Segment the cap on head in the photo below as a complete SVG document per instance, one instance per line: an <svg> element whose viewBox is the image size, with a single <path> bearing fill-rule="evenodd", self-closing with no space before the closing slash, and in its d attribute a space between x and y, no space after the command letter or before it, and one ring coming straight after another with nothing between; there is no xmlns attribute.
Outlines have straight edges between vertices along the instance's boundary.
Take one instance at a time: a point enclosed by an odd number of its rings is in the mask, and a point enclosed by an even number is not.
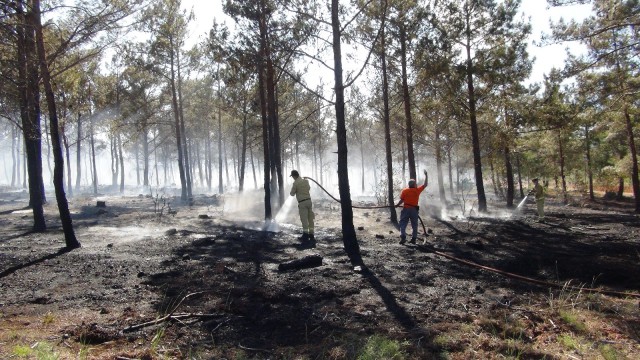
<svg viewBox="0 0 640 360"><path fill-rule="evenodd" d="M414 188L416 187L416 183L415 179L410 179L408 183L408 184L410 188Z"/></svg>
<svg viewBox="0 0 640 360"><path fill-rule="evenodd" d="M539 179L537 178L533 178L532 181L535 182L539 181Z"/></svg>
<svg viewBox="0 0 640 360"><path fill-rule="evenodd" d="M299 177L299 174L297 170L292 170L290 176L293 177Z"/></svg>

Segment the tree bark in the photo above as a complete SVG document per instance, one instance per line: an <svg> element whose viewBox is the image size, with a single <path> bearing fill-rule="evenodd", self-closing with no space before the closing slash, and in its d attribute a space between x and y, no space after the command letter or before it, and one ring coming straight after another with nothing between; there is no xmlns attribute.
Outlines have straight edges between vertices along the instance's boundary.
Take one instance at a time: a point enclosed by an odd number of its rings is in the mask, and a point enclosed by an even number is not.
<svg viewBox="0 0 640 360"><path fill-rule="evenodd" d="M632 181L632 185L635 202L635 212L640 214L640 184L638 162L637 149L635 143L635 139L633 131L633 125L631 121L630 111L628 106L625 106L624 113L628 139L628 145L629 145L632 163L632 171L631 175Z"/></svg>
<svg viewBox="0 0 640 360"><path fill-rule="evenodd" d="M81 147L82 131L81 133L82 128L81 113L78 113L77 130L76 153L76 182L75 186L77 192L80 192L81 182Z"/></svg>
<svg viewBox="0 0 640 360"><path fill-rule="evenodd" d="M181 186L181 201L186 202L188 198L188 192L185 172L183 148L183 138L179 112L178 99L176 84L175 63L176 61L173 49L175 48L172 43L172 49L170 55L170 86L172 98L172 104L174 119L174 123L176 135L176 143L178 154L178 164Z"/></svg>
<svg viewBox="0 0 640 360"><path fill-rule="evenodd" d="M479 133L477 121L477 116L475 92L473 80L474 70L471 54L471 32L469 15L467 14L466 34L467 38L467 43L465 44L467 60L466 61L466 73L468 93L469 116L471 125L472 141L475 177L478 201L478 212L487 212L487 204L483 180L481 156Z"/></svg>
<svg viewBox="0 0 640 360"><path fill-rule="evenodd" d="M271 166L270 164L269 123L269 119L267 115L267 104L265 90L265 81L263 59L263 50L261 50L260 55L257 60L258 81L259 89L260 111L261 109L262 127L263 153L264 158L263 165L264 172L263 177L265 217L265 222L272 220L271 195L270 170ZM219 176L223 176L221 172Z"/></svg>
<svg viewBox="0 0 640 360"><path fill-rule="evenodd" d="M564 146L562 138L562 130L559 128L557 137L558 141L559 158L560 172L561 181L563 196L563 204L568 204L568 196L566 182L565 167Z"/></svg>
<svg viewBox="0 0 640 360"><path fill-rule="evenodd" d="M33 24L35 15L31 7L25 5L24 0L20 0L16 7L23 25L17 27L17 35L18 41L17 48L18 68L20 81L18 85L20 93L20 107L26 159L26 169L28 173L28 183L30 200L29 205L33 211L34 224L33 231L42 232L46 230L43 206L45 199L42 174L40 111L39 103L40 97L38 85L39 75L36 57L36 42ZM26 8L26 12L22 11Z"/></svg>
<svg viewBox="0 0 640 360"><path fill-rule="evenodd" d="M353 266L358 266L363 264L358 242L353 221L353 215L352 202L350 193L348 171L348 157L347 136L345 116L344 91L341 48L341 28L339 18L339 0L331 0L331 18L335 84L335 93L336 133L338 156L338 181L341 204L342 218L342 231L344 248Z"/></svg>
<svg viewBox="0 0 640 360"><path fill-rule="evenodd" d="M181 69L180 58L180 53L179 50L176 54L177 76L178 105L179 113L179 119L182 137L184 163L183 163L186 180L187 196L190 203L193 197L192 192L192 184L191 167L189 161L189 155L185 124L184 115L183 105L182 86Z"/></svg>
<svg viewBox="0 0 640 360"><path fill-rule="evenodd" d="M595 200L594 190L593 185L593 174L591 160L591 155L590 136L589 125L585 123L585 144L586 158L586 162L588 181L588 185L589 197L591 201Z"/></svg>
<svg viewBox="0 0 640 360"><path fill-rule="evenodd" d="M40 0L33 0L33 10L35 13L35 26L40 66L50 120L49 122L50 126L51 142L53 147L54 163L54 173L53 177L56 196L61 222L65 236L66 248L71 249L81 247L75 235L64 189L64 163L61 145L55 99L46 58L40 15Z"/></svg>
<svg viewBox="0 0 640 360"><path fill-rule="evenodd" d="M66 137L64 126L62 129L62 133L63 145L65 149L66 164L67 170L67 188L69 192L70 196L72 196L72 176L70 160L70 144L69 144L67 136Z"/></svg>
<svg viewBox="0 0 640 360"><path fill-rule="evenodd" d="M118 153L120 165L120 194L124 193L125 179L124 162L122 146L122 142L121 135L119 134L117 135L118 141Z"/></svg>
<svg viewBox="0 0 640 360"><path fill-rule="evenodd" d="M94 125L94 120L92 116L90 119L90 142L91 150L92 168L93 170L92 175L93 191L94 195L98 195L98 180L96 160L95 151Z"/></svg>
<svg viewBox="0 0 640 360"><path fill-rule="evenodd" d="M436 126L435 139L435 152L437 173L439 194L440 200L445 207L447 203L444 184L444 177L442 169L442 144L440 130L438 126Z"/></svg>
<svg viewBox="0 0 640 360"><path fill-rule="evenodd" d="M388 79L386 59L386 49L385 18L386 14L383 14L381 21L381 33L380 37L381 45L380 56L382 76L383 115L385 142L386 165L387 175L387 203L389 206L390 221L397 226L398 220L396 210L394 206L395 203L393 189L393 167L391 141L390 126L390 120ZM382 6L386 6L384 0Z"/></svg>
<svg viewBox="0 0 640 360"><path fill-rule="evenodd" d="M242 143L240 159L239 185L239 190L241 193L244 189L245 173L246 163L247 141L248 132L247 127L247 115L243 113L242 126Z"/></svg>
<svg viewBox="0 0 640 360"><path fill-rule="evenodd" d="M407 38L405 25L402 23L399 24L400 35L401 55L402 81L402 85L404 109L405 113L406 129L407 155L409 171L409 177L417 180L416 167L414 152L412 121L410 96L408 83L407 64ZM443 192L440 196L444 197Z"/></svg>
<svg viewBox="0 0 640 360"><path fill-rule="evenodd" d="M218 130L218 169L219 167L218 178L219 182L218 191L219 195L224 193L223 180L223 165L222 142L222 123L221 116L222 108L221 85L219 80L218 82L218 93L217 91L218 97ZM218 65L218 75L219 73L219 63Z"/></svg>

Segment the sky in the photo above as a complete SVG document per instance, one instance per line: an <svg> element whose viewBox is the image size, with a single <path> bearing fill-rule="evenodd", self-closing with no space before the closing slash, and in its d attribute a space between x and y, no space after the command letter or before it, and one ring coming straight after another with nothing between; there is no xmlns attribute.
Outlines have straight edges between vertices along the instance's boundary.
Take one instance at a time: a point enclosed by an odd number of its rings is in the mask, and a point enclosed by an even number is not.
<svg viewBox="0 0 640 360"><path fill-rule="evenodd" d="M583 51L583 47L578 44L557 44L538 47L532 43L538 41L543 33L550 33L550 20L557 21L562 17L566 20L573 19L579 21L590 15L591 5L575 5L563 7L548 7L546 0L522 0L521 9L525 17L531 17L532 31L529 53L536 58L533 67L530 82L542 81L544 74L549 72L553 67L562 68L566 57L566 48L569 47L572 53L579 53ZM190 41L194 44L203 39L211 27L215 18L218 23L226 21L230 26L231 20L222 12L222 0L182 0L183 7L187 9L193 9L196 19L192 24Z"/></svg>

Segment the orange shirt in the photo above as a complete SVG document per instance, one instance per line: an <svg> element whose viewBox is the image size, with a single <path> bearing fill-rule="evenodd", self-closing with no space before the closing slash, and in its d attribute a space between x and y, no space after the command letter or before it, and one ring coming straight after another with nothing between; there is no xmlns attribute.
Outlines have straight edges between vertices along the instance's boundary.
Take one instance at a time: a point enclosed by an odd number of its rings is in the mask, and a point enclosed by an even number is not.
<svg viewBox="0 0 640 360"><path fill-rule="evenodd" d="M402 190L400 197L404 204L404 207L414 207L418 205L419 195L420 197L421 192L425 189L426 185L424 184L416 188L406 188Z"/></svg>

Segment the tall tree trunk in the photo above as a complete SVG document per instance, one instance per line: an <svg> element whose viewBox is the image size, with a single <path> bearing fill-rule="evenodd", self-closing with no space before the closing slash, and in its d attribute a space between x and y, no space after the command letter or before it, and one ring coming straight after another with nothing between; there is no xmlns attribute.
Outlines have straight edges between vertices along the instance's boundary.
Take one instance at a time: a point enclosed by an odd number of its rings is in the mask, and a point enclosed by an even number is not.
<svg viewBox="0 0 640 360"><path fill-rule="evenodd" d="M242 121L242 143L240 159L240 167L239 186L239 190L241 193L244 189L245 170L246 164L247 140L248 133L247 126L247 115L244 113Z"/></svg>
<svg viewBox="0 0 640 360"><path fill-rule="evenodd" d="M82 122L81 113L78 113L77 130L76 153L76 182L75 186L77 192L80 192L81 182L81 162L82 164L81 157L81 151L82 129Z"/></svg>
<svg viewBox="0 0 640 360"><path fill-rule="evenodd" d="M263 165L264 172L263 175L265 218L265 223L272 219L271 194L270 173L270 155L269 130L269 119L267 115L267 104L265 90L265 80L263 58L264 60L264 51L261 50L259 58L257 61L258 65L258 77L260 108L261 112L262 124L263 156L264 160ZM220 167L222 167L222 163L220 159ZM220 177L222 177L222 173L220 173Z"/></svg>
<svg viewBox="0 0 640 360"><path fill-rule="evenodd" d="M25 155L20 152L23 147L21 140L19 127L16 124L16 138L17 142L16 151L16 159L17 179L16 186L18 187L21 181L21 158ZM22 164L22 172L24 172L24 161Z"/></svg>
<svg viewBox="0 0 640 360"><path fill-rule="evenodd" d="M156 187L160 187L159 169L158 162L158 151L157 138L159 134L159 130L158 132L157 129L154 132L153 143L153 147L154 165L156 181Z"/></svg>
<svg viewBox="0 0 640 360"><path fill-rule="evenodd" d="M435 137L435 152L437 173L439 194L440 200L442 204L446 207L447 202L446 197L444 183L444 178L442 168L442 154L441 133L439 127L440 126L436 126Z"/></svg>
<svg viewBox="0 0 640 360"><path fill-rule="evenodd" d="M205 182L204 181L205 174L203 172L202 161L200 149L200 142L196 141L194 147L195 145L196 158L196 162L198 170L199 180L199 186L203 186Z"/></svg>
<svg viewBox="0 0 640 360"><path fill-rule="evenodd" d="M12 149L11 153L12 157L12 168L11 185L12 189L15 186L16 182L16 175L19 171L19 170L16 166L16 162L19 157L19 153L17 154L16 138L17 136L17 127L12 125L11 128L11 135Z"/></svg>
<svg viewBox="0 0 640 360"><path fill-rule="evenodd" d="M271 56L271 41L268 33L267 14L267 9L265 1L261 0L260 5L261 10L259 15L260 45L262 52L264 62L265 90L266 101L269 130L268 132L270 145L269 147L271 160L270 162L272 175L271 177L272 189L278 189L278 204L280 208L284 203L284 188L282 170L282 164L278 116L277 111L277 103L276 84L273 60Z"/></svg>
<svg viewBox="0 0 640 360"><path fill-rule="evenodd" d="M206 138L206 161L207 177L206 175L207 187L210 192L212 188L212 158L211 149L212 151L211 142L211 135L209 131L207 131Z"/></svg>
<svg viewBox="0 0 640 360"><path fill-rule="evenodd" d="M181 201L186 202L188 199L188 193L184 162L183 145L183 139L182 130L179 112L178 97L176 87L175 62L175 55L173 51L171 51L170 58L171 67L170 74L171 77L170 84L172 99L172 107L173 111L176 136L176 142L178 154L177 156L178 160L178 164L181 186Z"/></svg>
<svg viewBox="0 0 640 360"><path fill-rule="evenodd" d="M54 160L54 172L53 177L56 196L61 222L65 236L66 248L71 249L81 247L76 237L73 228L72 221L64 189L64 163L61 145L55 99L46 58L40 15L40 0L33 0L33 6L35 14L35 25L37 44L43 83L49 112L51 140L53 148Z"/></svg>
<svg viewBox="0 0 640 360"><path fill-rule="evenodd" d="M472 137L472 144L474 164L475 178L478 201L478 212L487 212L487 204L483 180L480 144L479 131L477 121L477 116L475 92L473 80L474 70L471 54L471 35L469 14L467 15L466 34L466 40L467 42L465 46L467 59L466 62L466 73L468 93L468 97L469 113Z"/></svg>
<svg viewBox="0 0 640 360"><path fill-rule="evenodd" d="M355 266L364 264L363 263L353 221L353 213L348 174L348 156L347 137L345 113L344 92L343 76L341 52L341 28L339 18L339 0L332 0L331 5L331 20L333 40L333 56L334 60L335 92L336 133L338 156L338 180L342 217L342 231L344 247L347 254L352 264Z"/></svg>
<svg viewBox="0 0 640 360"><path fill-rule="evenodd" d="M118 143L118 152L120 167L120 194L124 193L125 181L124 160L123 156L122 143L121 135L119 134L117 135Z"/></svg>
<svg viewBox="0 0 640 360"><path fill-rule="evenodd" d="M149 186L149 157L150 159L149 145L147 125L144 123L143 130L141 140L142 144L143 154L143 186Z"/></svg>
<svg viewBox="0 0 640 360"><path fill-rule="evenodd" d="M93 181L92 180L93 185L94 195L98 195L98 180L96 160L95 149L94 125L94 120L91 115L90 122L90 138L91 154Z"/></svg>
<svg viewBox="0 0 640 360"><path fill-rule="evenodd" d="M386 59L386 41L385 26L386 8L382 16L381 33L380 37L381 43L380 56L382 75L383 118L384 126L387 179L387 203L389 206L390 221L394 224L398 224L398 220L396 210L394 206L395 203L393 189L393 167L391 141L390 126L390 119L388 79ZM383 0L382 6L386 6L386 1Z"/></svg>
<svg viewBox="0 0 640 360"><path fill-rule="evenodd" d="M257 188L257 182L256 169L254 163L253 146L250 146L250 155L252 170L253 177L254 183L254 188Z"/></svg>
<svg viewBox="0 0 640 360"><path fill-rule="evenodd" d="M447 149L446 153L447 153L448 170L448 174L449 188L450 194L453 198L454 194L454 190L453 183L454 185L453 176L452 155L452 148L450 139L448 136L447 141Z"/></svg>
<svg viewBox="0 0 640 360"><path fill-rule="evenodd" d="M41 147L40 109L39 105L40 97L38 85L39 74L36 56L36 42L33 24L34 13L31 6L27 6L23 0L18 0L16 6L22 26L17 26L17 61L20 81L18 85L20 93L20 107L26 159L26 167L28 174L28 183L30 200L29 205L33 211L34 224L33 230L39 232L46 230L43 206L45 199L43 188Z"/></svg>
<svg viewBox="0 0 640 360"><path fill-rule="evenodd" d="M365 157L364 146L364 142L361 138L360 140L360 144L361 166L361 191L364 195L365 191Z"/></svg>
<svg viewBox="0 0 640 360"><path fill-rule="evenodd" d="M219 182L218 191L219 194L223 194L224 190L223 183L223 165L222 142L222 135L223 137L222 130L222 106L221 85L219 80L218 83L218 115L218 169L219 167L218 178ZM218 65L218 75L219 73L219 63Z"/></svg>
<svg viewBox="0 0 640 360"><path fill-rule="evenodd" d="M594 190L593 185L593 174L591 160L591 148L590 143L591 141L590 136L589 125L585 123L584 129L585 127L585 141L586 161L588 184L589 197L592 201L595 200Z"/></svg>
<svg viewBox="0 0 640 360"><path fill-rule="evenodd" d="M632 171L631 175L633 192L635 201L635 212L640 214L640 183L638 163L637 149L635 143L635 139L633 131L633 125L630 114L629 107L625 105L624 113L628 139L632 163Z"/></svg>
<svg viewBox="0 0 640 360"><path fill-rule="evenodd" d="M410 96L408 83L407 64L407 41L406 28L404 23L399 23L400 33L401 57L402 79L403 102L404 104L406 133L407 153L409 172L409 177L417 180L416 169L413 140L412 120ZM444 197L443 192L440 197Z"/></svg>
<svg viewBox="0 0 640 360"><path fill-rule="evenodd" d="M109 135L110 145L111 168L112 174L112 181L111 186L115 188L117 186L118 174L118 168L119 170L117 155L117 144L115 139L115 134Z"/></svg>
<svg viewBox="0 0 640 360"><path fill-rule="evenodd" d="M183 104L182 87L181 69L179 51L176 56L177 62L178 107L179 107L179 117L182 137L183 151L184 161L183 165L186 178L187 196L191 203L193 197L192 192L192 185L191 166L189 160L189 155L187 137L184 116Z"/></svg>
<svg viewBox="0 0 640 360"><path fill-rule="evenodd" d="M45 118L41 119L43 120L43 125L45 132L45 137L44 137L47 148L46 153L48 170L51 177L51 183L53 183L53 172L51 164L51 150L50 137L48 124L45 116Z"/></svg>
<svg viewBox="0 0 640 360"><path fill-rule="evenodd" d="M518 171L518 181L520 194L520 198L524 198L525 194L524 195L524 190L522 181L522 177L520 161L520 157L519 153L516 153L516 164Z"/></svg>
<svg viewBox="0 0 640 360"><path fill-rule="evenodd" d="M568 196L566 182L565 167L564 144L562 138L562 130L560 129L557 136L558 140L559 159L560 171L561 183L562 181L563 203L568 205Z"/></svg>
<svg viewBox="0 0 640 360"><path fill-rule="evenodd" d="M70 144L69 144L67 136L66 136L64 127L63 126L62 131L63 145L65 149L66 162L67 172L67 188L69 192L69 195L72 196L72 176L70 160Z"/></svg>

